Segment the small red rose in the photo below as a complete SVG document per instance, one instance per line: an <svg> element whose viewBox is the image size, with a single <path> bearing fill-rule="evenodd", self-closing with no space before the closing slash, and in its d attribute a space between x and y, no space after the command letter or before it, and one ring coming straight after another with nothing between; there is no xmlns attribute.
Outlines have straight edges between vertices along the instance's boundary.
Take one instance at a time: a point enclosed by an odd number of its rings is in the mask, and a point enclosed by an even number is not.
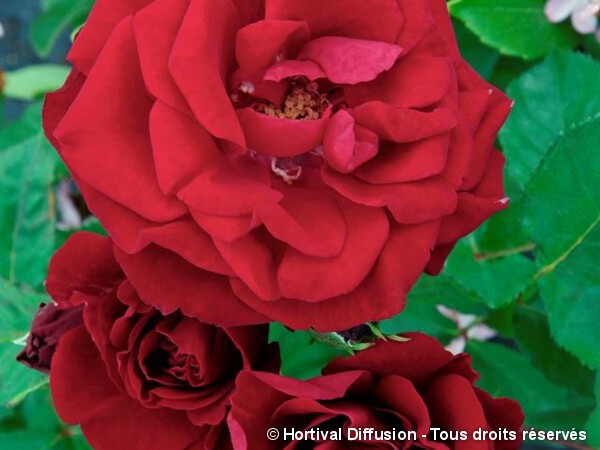
<svg viewBox="0 0 600 450"><path fill-rule="evenodd" d="M151 449L171 450L228 448L229 438L224 422L235 387L236 375L242 370L278 370L278 359L268 342L268 326L253 326L220 328L202 323L179 312L164 314L145 303L114 258L112 242L107 238L85 233L77 233L60 249L51 262L47 283L48 292L66 314L83 309L83 323L61 335L55 353L50 364L50 385L55 406L61 418L70 424L80 424L87 439L95 449Z"/></svg>
<svg viewBox="0 0 600 450"><path fill-rule="evenodd" d="M503 156L493 148L495 138L511 107L509 99L475 74L458 52L445 1L385 0L99 0L68 55L75 69L64 88L46 99L45 131L72 172L88 204L125 254L161 262L144 264L143 275L134 267L132 277L152 279L172 266L190 266L170 275L159 295L146 297L160 309L182 309L206 322L224 324L219 305L185 287L190 273L197 279L224 278L239 300L235 314L250 323L275 320L294 328L339 330L397 314L404 306L405 295L423 271L438 272L454 243L507 204L502 185Z"/></svg>
<svg viewBox="0 0 600 450"><path fill-rule="evenodd" d="M409 334L410 342L379 341L372 347L352 357L335 359L325 370L323 376L304 381L297 380L270 373L245 371L238 375L236 392L232 397L232 408L228 422L234 450L272 450L294 448L321 448L331 450L354 448L375 449L478 450L513 450L519 448L521 441L520 428L524 419L521 409L513 400L495 399L472 384L479 378L471 368L469 356L463 354L456 357L444 350L436 340L421 334ZM480 429L486 431L508 430L503 440L474 440L473 433ZM288 435L293 432L308 437L308 442L295 441ZM270 441L266 432L273 428L279 432L278 438ZM452 434L454 440L441 441L441 430ZM370 428L374 430L372 434L358 432ZM394 437L386 437L385 432L395 433ZM402 431L411 439L398 439L403 437ZM314 437L311 442L311 429ZM326 432L329 438L323 438Z"/></svg>

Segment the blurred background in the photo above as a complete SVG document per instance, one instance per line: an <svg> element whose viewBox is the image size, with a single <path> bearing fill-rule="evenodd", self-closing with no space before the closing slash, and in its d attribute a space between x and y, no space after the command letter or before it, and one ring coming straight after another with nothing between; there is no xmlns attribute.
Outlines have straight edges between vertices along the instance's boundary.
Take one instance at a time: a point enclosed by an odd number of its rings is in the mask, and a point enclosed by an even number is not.
<svg viewBox="0 0 600 450"><path fill-rule="evenodd" d="M496 396L509 396L520 402L526 414L526 426L542 430L586 430L589 440L558 443L525 443L523 449L600 449L600 325L600 87L600 47L590 23L600 8L578 22L568 17L598 0L552 0L552 8L562 8L560 17L542 0L457 0L448 2L463 55L481 75L503 89L516 101L514 112L500 135L498 146L507 155L506 183L512 206L458 245L440 277L423 276L411 294L405 313L377 325L386 333L421 331L437 337L454 352L468 351L481 375L480 386ZM81 229L103 232L97 220L90 215L62 163L44 137L41 125L41 104L44 93L59 88L70 71L64 60L74 34L84 23L94 0L0 0L0 449L89 449L79 429L62 424L53 411L45 376L18 365L14 360L39 303L48 300L43 288L49 258L71 233ZM282 346L283 374L303 378L314 376L339 350L316 341L309 333L289 331L275 324L270 335ZM580 22L585 18L588 29L581 35Z"/></svg>

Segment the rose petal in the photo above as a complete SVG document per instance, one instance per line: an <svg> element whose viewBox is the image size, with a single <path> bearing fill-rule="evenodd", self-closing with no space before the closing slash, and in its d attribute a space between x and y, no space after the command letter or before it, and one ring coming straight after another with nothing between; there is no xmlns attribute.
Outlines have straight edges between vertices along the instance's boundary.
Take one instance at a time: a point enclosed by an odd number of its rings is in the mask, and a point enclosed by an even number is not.
<svg viewBox="0 0 600 450"><path fill-rule="evenodd" d="M330 81L340 84L355 84L373 80L381 73L391 68L402 52L401 48L395 45L382 42L330 36L314 39L304 46L298 56L298 60L308 60L317 63L323 70Z"/></svg>
<svg viewBox="0 0 600 450"><path fill-rule="evenodd" d="M391 317L399 313L404 306L406 293L418 278L430 257L430 253L435 243L439 228L439 222L430 223L414 226L397 226L393 228L382 252L373 270L357 289L348 294L320 302L309 303L303 300L291 299L283 299L271 302L266 302L255 295L243 283L235 279L231 280L232 286L238 296L254 308L270 318L294 329L302 329L313 328L318 331L334 331L345 330L368 321L375 321Z"/></svg>
<svg viewBox="0 0 600 450"><path fill-rule="evenodd" d="M389 227L387 218L382 210L362 207L348 202L342 202L340 206L345 219L347 230L345 244L340 254L330 258L314 258L292 249L287 250L279 267L277 275L282 294L286 297L303 299L312 303L348 293L357 288L373 267L387 239Z"/></svg>
<svg viewBox="0 0 600 450"><path fill-rule="evenodd" d="M271 66L265 73L264 79L277 82L287 78L302 76L307 78L312 81L326 77L326 75L320 67L319 65L312 61L303 61L290 60L279 62Z"/></svg>
<svg viewBox="0 0 600 450"><path fill-rule="evenodd" d="M419 223L440 218L454 212L456 208L457 197L455 189L442 177L438 176L414 182L404 183L374 185L363 182L352 176L345 176L326 168L322 172L323 180L340 194L356 203L373 207L387 207L399 223L410 224Z"/></svg>
<svg viewBox="0 0 600 450"><path fill-rule="evenodd" d="M298 187L281 187L283 195L282 201L276 204L264 205L257 207L256 212L271 235L293 247L305 255L323 258L328 258L339 254L345 245L347 231L345 219L338 204L327 194Z"/></svg>
<svg viewBox="0 0 600 450"><path fill-rule="evenodd" d="M54 404L61 418L68 423L81 425L84 435L95 449L106 450L115 448L115 436L118 436L119 444L122 448L159 448L167 450L179 450L200 439L205 430L194 426L187 420L184 413L162 409L146 409L118 390L106 376L106 370L98 352L85 328L81 326L64 335L53 359L50 382ZM169 433L164 433L165 426L169 429Z"/></svg>
<svg viewBox="0 0 600 450"><path fill-rule="evenodd" d="M236 53L238 63L243 70L251 74L264 71L275 62L278 56L287 59L296 55L297 51L310 39L310 30L307 23L287 20L263 20L248 25L237 32Z"/></svg>
<svg viewBox="0 0 600 450"><path fill-rule="evenodd" d="M216 246L226 262L227 261L234 271L237 276L257 295L265 300L275 300L281 296L275 275L276 269L276 261L274 253L256 236L252 234L248 234L230 243L215 239L214 241Z"/></svg>
<svg viewBox="0 0 600 450"><path fill-rule="evenodd" d="M226 68L234 63L235 35L240 25L238 14L230 0L192 0L174 44L168 67L176 82L199 122L213 135L236 144L241 152L245 150L245 141L228 93L225 87Z"/></svg>
<svg viewBox="0 0 600 450"><path fill-rule="evenodd" d="M444 133L431 138L407 144L385 143L376 158L361 166L353 174L364 181L373 184L401 183L420 180L441 174L446 166L447 157L450 146L450 133Z"/></svg>
<svg viewBox="0 0 600 450"><path fill-rule="evenodd" d="M329 120L330 111L326 111L321 118L314 120L293 120L271 117L248 108L244 108L236 111L243 128L249 148L267 156L280 157L291 157L311 151L322 143L325 130Z"/></svg>
<svg viewBox="0 0 600 450"><path fill-rule="evenodd" d="M154 246L150 246L135 255L128 255L115 248L115 254L119 263L123 268L129 280L144 301L167 315L179 309L188 316L197 318L206 323L231 326L262 323L266 320L259 314L251 310L232 294L227 278L197 268L167 250Z"/></svg>
<svg viewBox="0 0 600 450"><path fill-rule="evenodd" d="M375 345L366 350L359 352L353 358L341 357L337 358L330 362L323 372L325 374L332 374L352 370L368 370L378 376L398 375L410 380L413 384L421 385L426 383L433 378L437 371L449 364L455 357L444 349L434 338L420 333L408 333L402 335L410 340L405 342L387 341L376 341Z"/></svg>
<svg viewBox="0 0 600 450"><path fill-rule="evenodd" d="M394 43L402 27L404 20L395 0L372 0L367 3L362 0L330 0L326 2L318 0L304 0L300 2L291 2L287 0L266 0L266 19L302 20L308 22L313 36L342 36Z"/></svg>
<svg viewBox="0 0 600 450"><path fill-rule="evenodd" d="M456 374L449 374L436 378L430 385L425 396L428 404L433 425L448 431L466 431L469 439L454 441L454 450L489 450L490 441L488 439L481 441L473 440L473 432L479 429L487 430L489 426L486 419L482 406L474 392L474 388L468 380Z"/></svg>
<svg viewBox="0 0 600 450"><path fill-rule="evenodd" d="M157 0L152 3L135 15L133 25L142 73L148 90L156 97L172 107L191 116L191 112L168 69L168 61L174 41L190 3L190 0Z"/></svg>
<svg viewBox="0 0 600 450"><path fill-rule="evenodd" d="M410 55L398 61L390 70L379 75L374 81L345 87L344 91L350 106L354 107L373 100L379 100L393 106L408 108L420 108L434 104L439 101L449 92L451 84L454 80L453 67L449 59L442 57L423 57Z"/></svg>
<svg viewBox="0 0 600 450"><path fill-rule="evenodd" d="M76 306L72 302L72 296L76 293L82 293L94 296L102 295L114 288L124 277L123 272L114 259L111 242L108 238L86 232L78 232L69 237L65 244L56 252L51 261L45 286L52 299L62 308Z"/></svg>
<svg viewBox="0 0 600 450"><path fill-rule="evenodd" d="M505 160L503 155L495 149L491 154L488 166L480 184L472 192L459 192L457 208L454 214L443 219L438 242L440 245L449 244L470 233L479 226L493 214L504 209L508 206L508 200L503 193L503 169Z"/></svg>
<svg viewBox="0 0 600 450"><path fill-rule="evenodd" d="M124 19L117 28L99 56L98 61L76 99L67 112L54 134L60 143L59 151L71 170L87 183L119 203L130 208L138 214L151 220L168 221L181 216L185 210L175 198L165 196L160 190L155 175L147 129L147 120L151 105L137 62L138 57L133 35L132 19ZM123 169L120 176L114 177L115 166ZM121 69L115 77L115 65Z"/></svg>
<svg viewBox="0 0 600 450"><path fill-rule="evenodd" d="M378 136L366 129L356 126L354 119L347 111L342 110L334 115L326 131L324 139L324 156L330 168L342 173L349 173L376 156L379 148Z"/></svg>
<svg viewBox="0 0 600 450"><path fill-rule="evenodd" d="M394 107L379 101L372 101L361 105L353 109L352 113L358 124L373 131L382 139L401 143L406 142L412 142L431 137L455 128L456 123L455 115L449 109L443 108L436 109L431 112L423 112L418 110Z"/></svg>
<svg viewBox="0 0 600 450"><path fill-rule="evenodd" d="M102 49L121 20L152 3L155 0L139 0L127 2L115 2L111 0L97 0L94 5L86 21L85 25L77 35L67 59L79 70L88 75Z"/></svg>

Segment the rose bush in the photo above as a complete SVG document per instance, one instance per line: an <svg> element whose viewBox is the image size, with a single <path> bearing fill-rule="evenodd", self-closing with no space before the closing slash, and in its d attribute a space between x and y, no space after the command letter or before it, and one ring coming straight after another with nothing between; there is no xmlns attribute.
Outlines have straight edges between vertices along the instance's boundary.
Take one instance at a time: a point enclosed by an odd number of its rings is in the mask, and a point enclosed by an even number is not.
<svg viewBox="0 0 600 450"><path fill-rule="evenodd" d="M55 406L62 419L71 424L80 424L87 439L95 449L131 449L154 448L179 450L188 449L226 449L229 441L225 423L230 397L235 388L235 379L239 371L252 369L279 370L276 349L267 343L267 326L253 326L218 328L187 317L179 312L164 315L142 301L114 258L112 244L109 239L86 233L78 233L71 238L52 260L46 287L59 308L66 311L80 310L83 304L83 323L61 335L50 365L50 385Z"/></svg>
<svg viewBox="0 0 600 450"><path fill-rule="evenodd" d="M437 274L454 243L507 204L502 185L503 156L493 148L496 135L510 109L510 100L478 76L460 56L444 1L382 0L251 0L98 0L68 57L75 68L63 89L47 98L44 114L46 133L72 172L89 205L127 257L120 258L131 280L146 283L144 299L161 310L181 310L206 322L224 325L233 317L249 324L275 320L294 328L338 330L396 314L403 308L405 295L424 269ZM190 279L231 291L226 310L220 298L189 287Z"/></svg>
<svg viewBox="0 0 600 450"><path fill-rule="evenodd" d="M283 439L284 429L300 432L313 429L329 432L341 430L347 438L348 428L373 428L378 431L416 431L417 441L393 441L385 442L366 439L352 440L352 448L454 450L509 450L519 448L521 440L520 428L523 422L523 413L516 402L506 399L496 399L473 385L478 376L470 366L470 358L465 354L455 356L444 350L438 342L424 335L416 333L408 335L410 342L378 341L375 346L352 357L335 359L325 370L324 376L305 381L296 380L269 373L244 371L238 375L237 390L233 397L229 422L234 450L300 448L347 449L349 444L347 439L326 439L302 444ZM473 440L473 433L479 429L497 432L501 428L513 433L512 441L508 435L498 440ZM435 439L429 428L438 428L447 432L467 432L468 439L443 442ZM279 430L281 436L276 440L267 440L266 431L273 427Z"/></svg>

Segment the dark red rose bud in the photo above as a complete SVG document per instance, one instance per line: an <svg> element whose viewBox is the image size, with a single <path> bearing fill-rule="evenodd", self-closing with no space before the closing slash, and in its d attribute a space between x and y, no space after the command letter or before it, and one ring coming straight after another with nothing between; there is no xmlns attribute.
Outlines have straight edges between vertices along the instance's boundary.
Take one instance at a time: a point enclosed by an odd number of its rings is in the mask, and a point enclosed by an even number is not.
<svg viewBox="0 0 600 450"><path fill-rule="evenodd" d="M68 331L81 324L83 320L82 315L83 305L75 308L65 309L64 310L58 309L56 303L52 302L48 304L41 303L32 323L30 332L27 338L25 349L17 356L17 360L28 367L38 370L44 373L49 373L52 359L61 336Z"/></svg>

